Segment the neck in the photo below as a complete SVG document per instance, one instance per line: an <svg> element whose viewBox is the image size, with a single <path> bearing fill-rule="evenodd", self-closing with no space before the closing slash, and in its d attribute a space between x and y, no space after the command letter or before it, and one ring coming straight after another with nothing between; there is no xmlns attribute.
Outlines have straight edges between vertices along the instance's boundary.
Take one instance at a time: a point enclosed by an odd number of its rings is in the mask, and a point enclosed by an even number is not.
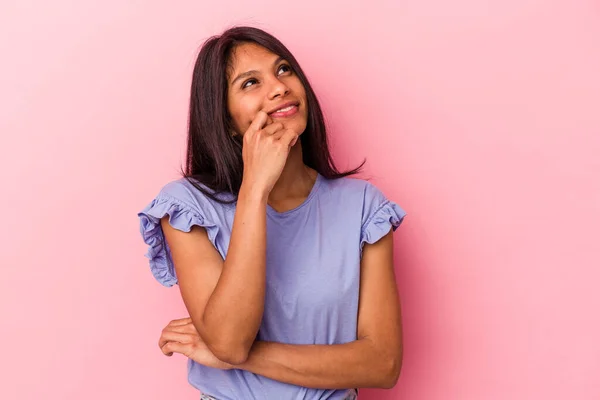
<svg viewBox="0 0 600 400"><path fill-rule="evenodd" d="M299 141L291 150L283 170L278 180L269 195L269 203L275 203L286 200L291 197L306 197L311 191L317 175L316 171L308 167L303 163L301 143Z"/></svg>

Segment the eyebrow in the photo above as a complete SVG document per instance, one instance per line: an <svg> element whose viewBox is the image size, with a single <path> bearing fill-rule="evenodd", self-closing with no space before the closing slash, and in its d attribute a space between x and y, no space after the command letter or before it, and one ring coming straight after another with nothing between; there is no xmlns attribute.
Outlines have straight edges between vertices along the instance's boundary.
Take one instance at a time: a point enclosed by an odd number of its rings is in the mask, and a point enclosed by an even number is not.
<svg viewBox="0 0 600 400"><path fill-rule="evenodd" d="M232 86L239 80L247 77L259 72L260 71L255 70L251 70L240 74L233 80L231 84ZM275 60L276 61L272 64L275 65L279 63L284 60L285 60L284 57L280 56Z"/></svg>

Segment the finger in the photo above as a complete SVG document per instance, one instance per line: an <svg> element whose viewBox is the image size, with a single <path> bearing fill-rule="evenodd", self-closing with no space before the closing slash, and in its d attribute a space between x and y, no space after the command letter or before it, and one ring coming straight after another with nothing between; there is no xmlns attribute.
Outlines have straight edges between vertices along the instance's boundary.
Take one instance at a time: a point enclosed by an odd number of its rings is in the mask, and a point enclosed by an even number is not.
<svg viewBox="0 0 600 400"><path fill-rule="evenodd" d="M191 318L189 317L187 317L185 318L173 320L167 325L169 326L175 326L184 325L192 322Z"/></svg>
<svg viewBox="0 0 600 400"><path fill-rule="evenodd" d="M267 135L273 135L279 131L283 130L283 124L279 122L276 122L263 128L262 131L263 132Z"/></svg>
<svg viewBox="0 0 600 400"><path fill-rule="evenodd" d="M166 355L171 357L174 352L186 355L189 350L189 345L182 344L177 342L167 342L161 347L161 351Z"/></svg>
<svg viewBox="0 0 600 400"><path fill-rule="evenodd" d="M192 323L190 323L183 325L171 326L165 327L164 332L168 331L171 332L184 333L189 334L193 334L198 335L198 333L195 327Z"/></svg>
<svg viewBox="0 0 600 400"><path fill-rule="evenodd" d="M166 342L171 341L176 341L180 343L193 343L193 337L192 335L175 332L167 331L163 331L159 339L159 347L162 347Z"/></svg>
<svg viewBox="0 0 600 400"><path fill-rule="evenodd" d="M291 133L289 132L294 132L290 129L283 129L281 130L276 132L273 136L274 139L279 140L285 136L285 135Z"/></svg>
<svg viewBox="0 0 600 400"><path fill-rule="evenodd" d="M165 355L170 357L173 353L174 352L170 351L169 346L166 345L170 342L166 341L162 343L159 343L159 347L161 351Z"/></svg>
<svg viewBox="0 0 600 400"><path fill-rule="evenodd" d="M193 342L196 335L192 335L187 333L183 333L170 331L163 331L159 340L160 341L177 341L181 343L189 343Z"/></svg>
<svg viewBox="0 0 600 400"><path fill-rule="evenodd" d="M248 132L252 132L254 133L258 131L264 127L268 119L269 118L267 113L263 111L259 111L255 116L248 130Z"/></svg>
<svg viewBox="0 0 600 400"><path fill-rule="evenodd" d="M282 135L280 136L279 141L286 145L290 147L294 145L295 144L297 140L299 135L294 131L290 129L286 129Z"/></svg>

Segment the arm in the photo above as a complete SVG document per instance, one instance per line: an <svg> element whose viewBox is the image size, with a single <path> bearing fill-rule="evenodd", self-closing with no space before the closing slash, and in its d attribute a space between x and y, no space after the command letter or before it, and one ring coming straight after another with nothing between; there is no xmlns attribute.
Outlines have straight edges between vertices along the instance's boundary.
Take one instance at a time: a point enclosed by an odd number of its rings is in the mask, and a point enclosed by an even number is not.
<svg viewBox="0 0 600 400"><path fill-rule="evenodd" d="M194 325L206 345L217 358L227 363L236 365L245 361L259 329L263 314L266 283L266 211L268 196L281 174L291 147L298 138L298 134L279 123L273 123L264 111L259 111L244 135L242 153L244 167L242 184L239 193L228 251L224 262L209 240L205 229L194 226L190 234L172 229L166 219L161 220L161 225L171 251L182 297Z"/></svg>
<svg viewBox="0 0 600 400"><path fill-rule="evenodd" d="M167 216L161 220L163 232L171 250L182 298L195 327L203 340L216 357L230 364L236 364L244 361L259 329L263 314L266 272L265 268L266 240L266 215L267 193L250 189L243 184L239 194L228 254L224 261L209 239L205 229L197 226L193 227L190 233L178 231L169 225Z"/></svg>
<svg viewBox="0 0 600 400"><path fill-rule="evenodd" d="M336 345L293 345L269 342L256 342L253 347L246 362L236 367L280 381L305 387L335 389L359 387L369 387L392 388L396 383L400 372L402 357L402 334L400 308L393 265L393 254L392 231L375 244L365 244L361 264L361 277L357 340L349 343Z"/></svg>

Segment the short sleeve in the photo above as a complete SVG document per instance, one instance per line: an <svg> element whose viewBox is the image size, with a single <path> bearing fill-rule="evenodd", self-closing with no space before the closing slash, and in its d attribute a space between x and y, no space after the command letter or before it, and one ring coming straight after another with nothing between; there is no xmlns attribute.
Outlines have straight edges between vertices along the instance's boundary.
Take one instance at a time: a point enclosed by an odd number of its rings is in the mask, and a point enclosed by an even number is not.
<svg viewBox="0 0 600 400"><path fill-rule="evenodd" d="M407 213L397 204L387 199L383 193L375 186L368 182L365 189L360 243L361 253L365 243L373 244L379 240L388 233L391 229L395 230L399 227Z"/></svg>
<svg viewBox="0 0 600 400"><path fill-rule="evenodd" d="M205 228L212 243L216 246L215 242L219 227L213 222L208 220L202 210L194 200L192 196L188 193L189 189L179 182L171 182L163 188L160 192L138 215L140 223L140 232L145 243L149 246L146 256L149 260L150 269L154 277L163 285L169 287L178 283L169 247L164 236L160 222L161 218L168 215L170 225L174 228L183 232L191 232L192 226L197 225Z"/></svg>

